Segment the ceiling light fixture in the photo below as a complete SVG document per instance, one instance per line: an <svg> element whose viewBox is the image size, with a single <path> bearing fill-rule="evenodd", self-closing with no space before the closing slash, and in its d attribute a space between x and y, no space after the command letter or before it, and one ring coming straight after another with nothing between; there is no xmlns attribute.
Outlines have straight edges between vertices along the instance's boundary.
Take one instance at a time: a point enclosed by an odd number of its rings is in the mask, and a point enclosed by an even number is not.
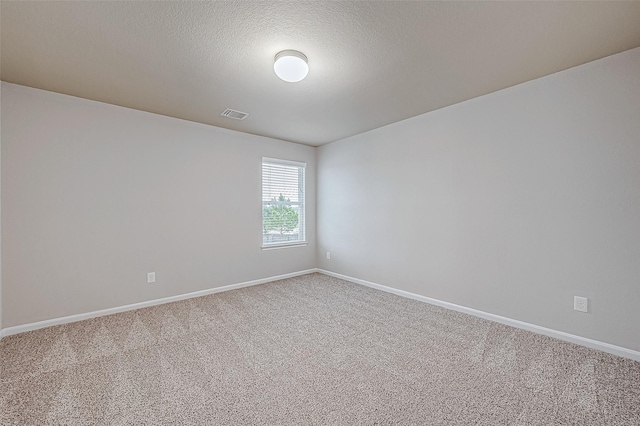
<svg viewBox="0 0 640 426"><path fill-rule="evenodd" d="M274 71L279 78L287 82L298 82L302 80L307 76L309 69L307 57L299 51L291 50L285 50L280 52L275 56Z"/></svg>

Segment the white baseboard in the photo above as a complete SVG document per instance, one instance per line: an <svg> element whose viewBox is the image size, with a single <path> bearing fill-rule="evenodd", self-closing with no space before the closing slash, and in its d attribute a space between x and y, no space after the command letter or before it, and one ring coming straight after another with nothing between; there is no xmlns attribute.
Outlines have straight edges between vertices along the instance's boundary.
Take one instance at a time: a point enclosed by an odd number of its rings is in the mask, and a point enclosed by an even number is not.
<svg viewBox="0 0 640 426"><path fill-rule="evenodd" d="M404 297L438 306L543 335L631 359L640 362L640 352L614 345L520 321L416 294L337 273L321 269L314 268L306 270L245 282L189 293L91 312L79 314L11 327L0 330L0 338L20 333L39 329L113 314L207 295L266 283L316 272Z"/></svg>
<svg viewBox="0 0 640 426"><path fill-rule="evenodd" d="M5 328L0 331L0 338L7 336L52 326L75 322L92 318L104 316L167 303L208 295L261 284L312 273L319 271L316 268L266 278L234 284L194 292L152 300L96 311L52 319L16 326Z"/></svg>
<svg viewBox="0 0 640 426"><path fill-rule="evenodd" d="M507 325L583 346L631 359L636 361L640 361L640 352L618 346L555 330L513 319L485 312L443 301L378 284L325 270L317 268L317 272L334 277L404 297L427 303Z"/></svg>

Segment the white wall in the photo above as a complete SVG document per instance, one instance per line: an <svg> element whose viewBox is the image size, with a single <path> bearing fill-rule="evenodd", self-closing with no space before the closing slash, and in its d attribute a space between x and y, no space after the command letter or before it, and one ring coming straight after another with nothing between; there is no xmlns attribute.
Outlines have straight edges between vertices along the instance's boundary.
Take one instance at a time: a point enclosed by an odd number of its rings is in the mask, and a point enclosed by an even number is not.
<svg viewBox="0 0 640 426"><path fill-rule="evenodd" d="M640 111L640 48L323 146L318 152L318 265L323 269L468 307L640 351ZM589 314L572 311L574 294L590 298ZM331 251L331 261L324 258L327 250Z"/></svg>
<svg viewBox="0 0 640 426"><path fill-rule="evenodd" d="M248 281L315 267L315 148L241 133L2 82L2 234L4 328ZM266 251L261 250L261 158L265 156L307 162L307 224L308 246ZM146 272L156 271L157 284L146 284Z"/></svg>

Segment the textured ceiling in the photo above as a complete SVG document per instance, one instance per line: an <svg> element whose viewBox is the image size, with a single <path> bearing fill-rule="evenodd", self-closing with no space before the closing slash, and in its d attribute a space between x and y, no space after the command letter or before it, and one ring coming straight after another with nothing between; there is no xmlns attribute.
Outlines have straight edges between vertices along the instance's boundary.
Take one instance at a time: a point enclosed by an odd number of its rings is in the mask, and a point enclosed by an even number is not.
<svg viewBox="0 0 640 426"><path fill-rule="evenodd" d="M640 2L243 2L13 2L1 1L1 80L246 132L314 145L323 144L629 49L640 46ZM273 56L282 49L298 49L309 57L310 75L300 83L284 83L273 73ZM235 121L219 115L227 107L251 113L245 121Z"/></svg>

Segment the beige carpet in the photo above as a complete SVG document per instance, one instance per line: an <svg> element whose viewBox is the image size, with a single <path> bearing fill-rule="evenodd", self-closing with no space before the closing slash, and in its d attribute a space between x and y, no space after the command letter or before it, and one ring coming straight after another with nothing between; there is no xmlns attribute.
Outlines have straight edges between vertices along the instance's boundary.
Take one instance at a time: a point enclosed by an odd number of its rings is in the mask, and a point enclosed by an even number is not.
<svg viewBox="0 0 640 426"><path fill-rule="evenodd" d="M548 425L555 424L640 425L640 367L639 363L316 274L2 338L0 345L0 425L148 425L331 424L424 424Z"/></svg>

